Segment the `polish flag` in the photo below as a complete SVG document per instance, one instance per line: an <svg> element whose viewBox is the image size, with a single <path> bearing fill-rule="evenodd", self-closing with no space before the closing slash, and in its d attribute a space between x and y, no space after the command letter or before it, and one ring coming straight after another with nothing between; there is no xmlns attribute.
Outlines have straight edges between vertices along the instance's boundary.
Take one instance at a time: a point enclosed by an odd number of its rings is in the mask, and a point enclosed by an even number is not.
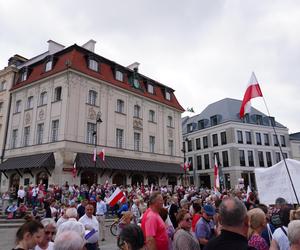
<svg viewBox="0 0 300 250"><path fill-rule="evenodd" d="M184 163L184 169L185 171L189 171L191 164L191 162L187 161Z"/></svg>
<svg viewBox="0 0 300 250"><path fill-rule="evenodd" d="M214 163L215 161L214 168L214 188L215 192L220 189L220 184L219 173L219 169L216 154L215 156Z"/></svg>
<svg viewBox="0 0 300 250"><path fill-rule="evenodd" d="M93 157L93 161L96 162L97 156L97 150L98 149L94 148Z"/></svg>
<svg viewBox="0 0 300 250"><path fill-rule="evenodd" d="M251 99L255 98L256 97L261 97L263 96L259 85L255 75L253 71L243 99L240 110L240 118L242 119L245 115L245 114L250 112L251 106Z"/></svg>
<svg viewBox="0 0 300 250"><path fill-rule="evenodd" d="M105 149L103 148L99 153L99 155L98 155L101 160L104 161L105 161Z"/></svg>
<svg viewBox="0 0 300 250"><path fill-rule="evenodd" d="M123 192L121 191L119 187L118 187L110 197L108 198L107 203L110 207L112 207L121 199L125 196Z"/></svg>
<svg viewBox="0 0 300 250"><path fill-rule="evenodd" d="M76 164L76 162L74 162L73 169L72 170L73 178L75 178L77 173Z"/></svg>

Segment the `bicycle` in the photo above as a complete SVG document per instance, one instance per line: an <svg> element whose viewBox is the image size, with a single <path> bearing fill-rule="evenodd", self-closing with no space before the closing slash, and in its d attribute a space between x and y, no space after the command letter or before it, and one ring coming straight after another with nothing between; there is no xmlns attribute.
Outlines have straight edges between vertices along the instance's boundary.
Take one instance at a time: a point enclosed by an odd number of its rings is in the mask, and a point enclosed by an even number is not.
<svg viewBox="0 0 300 250"><path fill-rule="evenodd" d="M113 236L117 236L118 234L118 225L120 220L119 218L115 218L113 223L112 223L110 227L110 231Z"/></svg>

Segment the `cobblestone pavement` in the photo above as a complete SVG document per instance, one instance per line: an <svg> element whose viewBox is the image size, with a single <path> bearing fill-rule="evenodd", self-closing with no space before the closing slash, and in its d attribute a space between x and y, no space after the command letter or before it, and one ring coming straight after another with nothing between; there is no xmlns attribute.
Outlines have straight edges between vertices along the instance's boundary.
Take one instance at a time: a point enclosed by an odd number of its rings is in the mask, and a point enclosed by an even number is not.
<svg viewBox="0 0 300 250"><path fill-rule="evenodd" d="M0 228L0 249L3 250L9 250L15 247L15 238L16 232L18 228ZM111 235L108 225L110 225L110 223L107 223L106 232L106 240L102 242L101 240L99 243L100 249L103 250L118 250L116 237Z"/></svg>

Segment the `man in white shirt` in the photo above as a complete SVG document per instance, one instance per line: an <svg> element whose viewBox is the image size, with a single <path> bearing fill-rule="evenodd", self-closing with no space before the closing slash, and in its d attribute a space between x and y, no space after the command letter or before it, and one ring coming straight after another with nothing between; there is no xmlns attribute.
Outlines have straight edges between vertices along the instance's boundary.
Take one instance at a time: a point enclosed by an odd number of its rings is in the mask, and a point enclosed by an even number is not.
<svg viewBox="0 0 300 250"><path fill-rule="evenodd" d="M85 238L87 243L86 243L85 247L86 245L87 250L97 250L98 246L99 234L99 224L96 218L93 214L94 210L94 208L92 204L88 204L85 208L85 215L84 215L79 219L79 223L80 222L84 225L86 232Z"/></svg>
<svg viewBox="0 0 300 250"><path fill-rule="evenodd" d="M140 203L139 199L135 198L137 199L134 199L133 203L134 201L134 203L131 208L131 212L132 212L134 217L133 219L135 224L138 224L139 222L140 216L141 216L139 208L139 203Z"/></svg>
<svg viewBox="0 0 300 250"><path fill-rule="evenodd" d="M106 240L105 239L105 216L107 212L107 206L105 202L99 197L101 196L97 196L96 199L97 200L96 207L96 216L100 226L100 229L102 237L102 241Z"/></svg>
<svg viewBox="0 0 300 250"><path fill-rule="evenodd" d="M19 208L20 203L24 203L24 198L26 193L25 192L23 188L23 186L20 186L17 194L18 198L18 203L17 204Z"/></svg>

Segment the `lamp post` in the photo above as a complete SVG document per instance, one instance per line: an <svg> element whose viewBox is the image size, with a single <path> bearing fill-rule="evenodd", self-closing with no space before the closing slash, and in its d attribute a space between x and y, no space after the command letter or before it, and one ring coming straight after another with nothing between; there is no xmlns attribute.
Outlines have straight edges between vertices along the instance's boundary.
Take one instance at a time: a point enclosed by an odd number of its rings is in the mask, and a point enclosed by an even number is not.
<svg viewBox="0 0 300 250"><path fill-rule="evenodd" d="M185 181L185 186L187 186L187 173L186 158L186 147L184 142L183 147L181 151L183 152L184 158L184 166L183 164L185 179L184 177ZM184 141L187 143L188 143L189 139L186 137Z"/></svg>
<svg viewBox="0 0 300 250"><path fill-rule="evenodd" d="M102 122L101 115L103 114L99 111L96 116L96 127L94 132L93 133L94 137L95 135L94 146L95 148L94 149L96 152L95 152L96 154L95 161L94 163L96 168L97 159L97 149L96 151L97 147L97 132L98 124L101 124Z"/></svg>

